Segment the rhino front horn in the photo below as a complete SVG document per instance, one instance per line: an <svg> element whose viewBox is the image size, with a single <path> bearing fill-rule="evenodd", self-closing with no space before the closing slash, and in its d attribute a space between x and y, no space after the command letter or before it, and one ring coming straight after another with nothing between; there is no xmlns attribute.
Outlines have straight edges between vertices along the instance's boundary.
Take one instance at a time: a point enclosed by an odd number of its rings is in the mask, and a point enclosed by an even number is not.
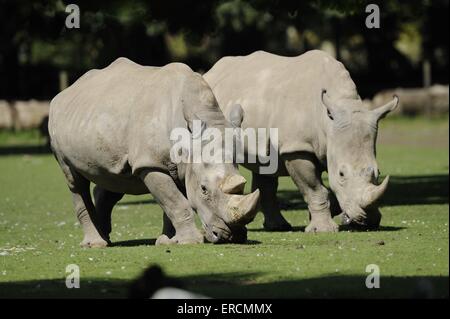
<svg viewBox="0 0 450 319"><path fill-rule="evenodd" d="M244 190L245 185L247 181L246 180L243 176L239 175L230 175L224 179L220 187L223 192L227 194L242 194Z"/></svg>
<svg viewBox="0 0 450 319"><path fill-rule="evenodd" d="M245 225L249 223L253 220L256 215L257 211L257 206L259 201L260 193L259 188L252 193L247 195L231 195L227 205L228 219L224 221L229 225L235 225L237 224L241 225Z"/></svg>
<svg viewBox="0 0 450 319"><path fill-rule="evenodd" d="M389 181L389 176L390 175L386 176L382 183L379 185L373 185L368 188L364 196L363 197L362 205L360 205L364 208L369 206L376 202L385 192L387 188Z"/></svg>

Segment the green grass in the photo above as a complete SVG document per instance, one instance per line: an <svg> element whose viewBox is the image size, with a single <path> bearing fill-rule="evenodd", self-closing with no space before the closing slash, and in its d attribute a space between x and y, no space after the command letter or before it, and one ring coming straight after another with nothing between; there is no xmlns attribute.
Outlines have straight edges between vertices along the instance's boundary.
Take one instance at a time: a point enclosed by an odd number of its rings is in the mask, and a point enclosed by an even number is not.
<svg viewBox="0 0 450 319"><path fill-rule="evenodd" d="M249 226L249 243L244 245L222 245L154 246L153 241L160 233L162 222L161 209L147 196L126 196L114 209L112 240L117 246L104 249L81 249L78 245L82 238L82 233L74 214L70 196L62 174L51 154L41 154L41 148L34 145L38 139L33 133L22 133L19 137L0 132L0 297L125 297L129 282L151 264L160 264L168 274L180 278L192 290L215 297L391 297L448 297L449 254L448 157L448 144L443 147L434 143L402 143L388 137L390 128L395 132L422 132L420 136L432 136L434 140L447 138L440 135L448 132L448 121L394 120L385 124L386 135L380 137L378 156L381 171L392 175L391 185L383 201L382 229L374 232L352 232L344 231L334 234L305 234L302 230L308 223L305 205L290 179L281 178L279 194L285 217L296 227L295 231L286 233L270 233L262 231L262 219L260 215ZM81 273L81 289L67 289L64 283L65 269L68 264L79 264ZM369 289L365 288L366 268L370 264L379 265L381 275L381 289Z"/></svg>
<svg viewBox="0 0 450 319"><path fill-rule="evenodd" d="M0 146L11 145L17 146L24 145L38 145L44 141L44 138L40 134L40 132L36 129L31 129L33 130L19 131L15 132L11 130L0 130Z"/></svg>

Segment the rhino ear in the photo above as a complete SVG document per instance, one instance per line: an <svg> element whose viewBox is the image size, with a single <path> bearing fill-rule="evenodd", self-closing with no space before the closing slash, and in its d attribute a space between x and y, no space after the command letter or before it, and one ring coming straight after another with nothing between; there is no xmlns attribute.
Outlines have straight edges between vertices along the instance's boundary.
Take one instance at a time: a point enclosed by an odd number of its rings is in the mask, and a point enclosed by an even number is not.
<svg viewBox="0 0 450 319"><path fill-rule="evenodd" d="M171 162L177 164L182 163L186 163L190 162L191 156L192 140L192 136L185 128L176 129L171 131L170 139L173 143L173 144L170 150L170 156Z"/></svg>
<svg viewBox="0 0 450 319"><path fill-rule="evenodd" d="M189 122L188 120L188 124L187 124L189 132L190 132L193 139L197 139L197 138L201 137L206 128L206 122L200 120L195 114Z"/></svg>
<svg viewBox="0 0 450 319"><path fill-rule="evenodd" d="M242 122L243 120L244 112L240 104L237 104L233 105L229 113L229 120L233 127L241 127Z"/></svg>
<svg viewBox="0 0 450 319"><path fill-rule="evenodd" d="M376 120L377 121L378 121L383 118L390 112L394 110L395 110L398 105L399 101L399 99L397 95L394 95L392 100L384 105L377 108L371 111L371 112L374 116Z"/></svg>
<svg viewBox="0 0 450 319"><path fill-rule="evenodd" d="M327 113L328 117L332 120L336 119L337 115L337 111L336 108L330 98L328 94L326 89L322 89L321 95L321 99L322 103L327 109Z"/></svg>

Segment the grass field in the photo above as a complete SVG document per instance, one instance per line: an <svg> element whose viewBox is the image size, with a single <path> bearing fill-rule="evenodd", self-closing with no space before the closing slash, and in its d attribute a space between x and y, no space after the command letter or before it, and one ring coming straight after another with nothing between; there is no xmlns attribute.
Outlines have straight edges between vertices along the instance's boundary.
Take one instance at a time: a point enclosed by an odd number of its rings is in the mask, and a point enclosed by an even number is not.
<svg viewBox="0 0 450 319"><path fill-rule="evenodd" d="M449 255L448 118L437 120L388 120L382 125L378 151L378 158L381 172L392 175L390 187L383 200L383 219L380 231L364 232L341 231L335 234L306 234L302 231L307 224L307 214L304 202L289 178L281 179L279 193L284 215L295 227L295 231L284 233L270 233L262 231L262 219L260 215L249 226L249 243L242 245L222 245L154 246L155 238L160 234L162 223L161 209L149 196L126 196L116 207L113 213L112 247L104 249L81 249L78 245L82 238L82 232L75 218L70 195L61 172L52 156L43 152L38 145L43 142L36 133L0 133L0 297L125 297L129 282L151 264L160 264L169 275L182 279L190 289L214 297L307 297L355 297L362 298L385 297L449 297ZM68 264L78 264L81 274L81 289L67 289L65 285L65 269ZM380 267L381 285L380 289L366 289L366 267L370 263Z"/></svg>

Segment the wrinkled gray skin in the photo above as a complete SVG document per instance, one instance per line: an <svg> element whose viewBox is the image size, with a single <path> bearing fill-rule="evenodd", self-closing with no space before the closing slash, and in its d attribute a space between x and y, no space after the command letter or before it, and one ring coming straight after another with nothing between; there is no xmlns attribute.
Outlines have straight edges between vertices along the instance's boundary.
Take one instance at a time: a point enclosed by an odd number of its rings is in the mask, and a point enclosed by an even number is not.
<svg viewBox="0 0 450 319"><path fill-rule="evenodd" d="M266 230L288 230L292 228L281 214L277 203L276 194L279 176L290 175L307 202L310 215L310 224L306 227L306 232L333 232L339 229L331 217L342 212L343 223L364 228L378 228L382 216L376 203L386 189L388 178L380 185L376 184L379 172L375 156L378 121L397 106L398 99L371 111L364 106L357 92L356 87L345 67L325 52L315 50L296 57L283 57L260 51L244 56L222 58L204 76L214 93L225 115L230 113L235 104L240 104L244 110L245 117L242 123L242 128L279 128L279 171L272 176L258 174L258 165L245 164L253 173L253 188L261 190L261 208L265 218L264 226ZM332 193L322 184L321 173L327 169ZM254 151L246 148L247 153Z"/></svg>
<svg viewBox="0 0 450 319"><path fill-rule="evenodd" d="M51 102L49 124L52 149L63 171L72 194L76 213L85 233L81 245L87 247L102 247L108 245L111 228L111 212L114 205L126 194L140 194L151 193L164 211L163 234L157 239L157 244L186 243L203 243L203 236L194 224L194 209L199 214L208 240L212 242L243 242L246 238L245 225L255 217L259 191L242 196L245 180L239 173L235 164L222 164L190 163L176 165L170 161L170 132L175 128L192 128L192 120L199 119L208 127L223 129L230 125L225 119L210 89L202 77L183 64L175 63L162 67L144 67L121 57L105 69L89 71L71 86L56 96ZM94 190L94 204L91 199L89 188L91 182L97 185Z"/></svg>

